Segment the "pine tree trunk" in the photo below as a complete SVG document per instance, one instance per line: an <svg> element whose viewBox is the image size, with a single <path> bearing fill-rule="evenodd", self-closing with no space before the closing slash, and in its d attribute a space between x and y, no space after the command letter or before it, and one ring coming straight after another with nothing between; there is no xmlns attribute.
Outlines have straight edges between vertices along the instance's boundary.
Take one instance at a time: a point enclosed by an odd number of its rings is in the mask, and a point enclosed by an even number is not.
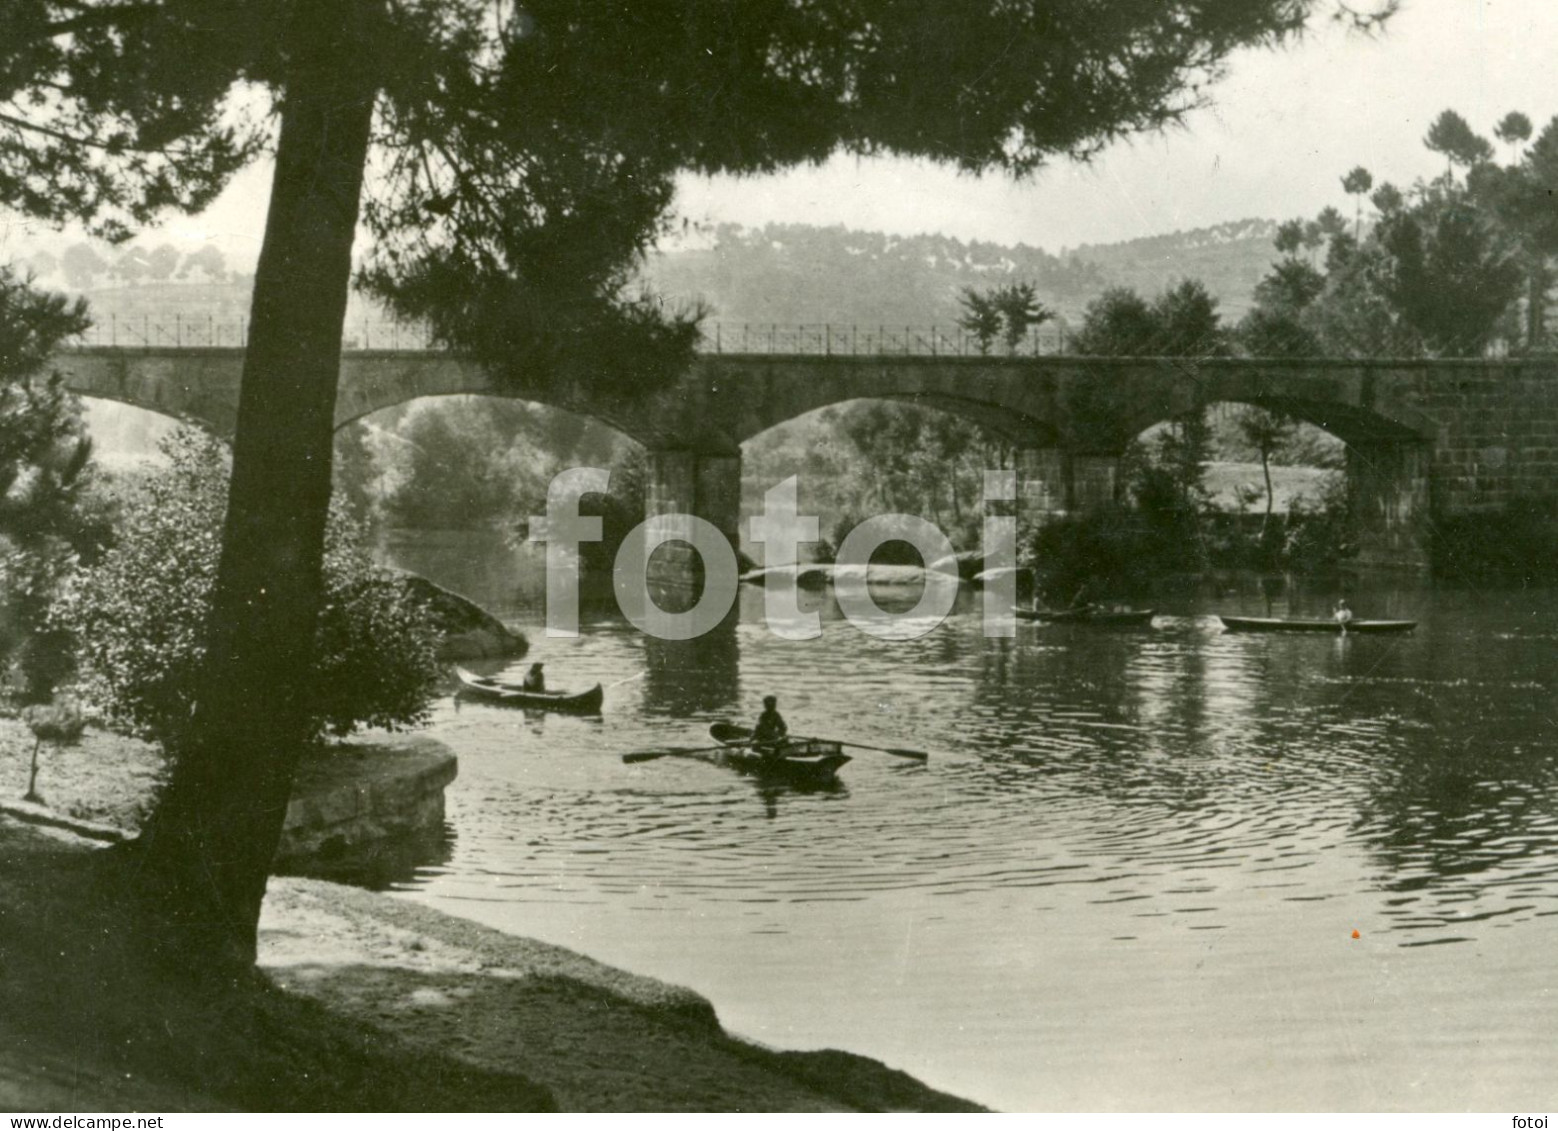
<svg viewBox="0 0 1558 1131"><path fill-rule="evenodd" d="M323 536L330 494L333 421L351 259L376 88L370 57L381 0L312 0L295 6L272 193L255 282L235 437L232 482L198 704L167 790L136 849L174 930L174 942L198 952L253 962L258 916L299 758L309 737L306 704L320 597Z"/></svg>

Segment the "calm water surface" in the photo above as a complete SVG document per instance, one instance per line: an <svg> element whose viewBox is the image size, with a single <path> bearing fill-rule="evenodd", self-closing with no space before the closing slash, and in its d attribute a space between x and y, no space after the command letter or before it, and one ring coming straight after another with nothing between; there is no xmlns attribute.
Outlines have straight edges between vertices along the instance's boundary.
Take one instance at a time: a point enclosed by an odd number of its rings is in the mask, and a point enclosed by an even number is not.
<svg viewBox="0 0 1558 1131"><path fill-rule="evenodd" d="M882 1059L935 1085L1003 1109L1546 1109L1558 1061L1558 706L1558 593L1479 594L1363 588L1352 602L1360 615L1417 617L1416 634L1391 638L1223 635L1213 612L1266 613L1259 593L1169 604L1151 632L1022 626L1015 640L984 639L973 594L942 628L912 643L885 643L831 620L821 640L787 644L758 624L762 594L748 591L735 635L680 645L652 642L603 614L575 641L551 641L527 624L555 685L610 684L603 721L541 716L445 699L431 732L460 755L461 777L450 790L451 858L399 886L411 899L702 991L730 1030L777 1047L840 1047ZM627 767L621 753L665 743L699 745L712 719L752 717L767 692L777 693L793 730L931 751L928 765L858 750L833 793L766 788L715 765L669 758ZM1322 595L1279 597L1272 612L1314 613L1328 602Z"/></svg>

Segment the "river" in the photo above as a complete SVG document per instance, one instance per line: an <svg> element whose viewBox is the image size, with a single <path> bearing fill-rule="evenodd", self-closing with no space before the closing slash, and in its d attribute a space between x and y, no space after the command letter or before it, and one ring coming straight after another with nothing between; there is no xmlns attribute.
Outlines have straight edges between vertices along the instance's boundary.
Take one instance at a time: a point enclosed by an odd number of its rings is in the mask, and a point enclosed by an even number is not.
<svg viewBox="0 0 1558 1131"><path fill-rule="evenodd" d="M677 645L646 640L609 611L587 612L579 639L547 640L535 620L535 585L471 554L401 550L400 561L505 607L530 634L555 686L609 685L602 720L535 715L443 699L430 732L460 755L460 776L449 792L447 858L393 884L406 897L705 993L729 1030L775 1047L839 1047L882 1059L939 1087L1005 1110L1513 1110L1545 1108L1558 1030L1558 857L1557 592L1462 592L1397 581L1354 585L1357 615L1417 618L1417 632L1394 638L1224 634L1215 613L1317 613L1335 594L1293 588L1268 599L1254 584L1214 597L1167 598L1151 631L1021 625L1015 639L985 639L974 593L934 632L907 643L878 640L831 614L821 640L787 643L762 625L762 592L747 588L735 635ZM621 753L663 744L701 745L710 720L754 717L762 694L776 693L793 730L930 751L925 765L858 749L832 793L775 789L690 758L623 765Z"/></svg>

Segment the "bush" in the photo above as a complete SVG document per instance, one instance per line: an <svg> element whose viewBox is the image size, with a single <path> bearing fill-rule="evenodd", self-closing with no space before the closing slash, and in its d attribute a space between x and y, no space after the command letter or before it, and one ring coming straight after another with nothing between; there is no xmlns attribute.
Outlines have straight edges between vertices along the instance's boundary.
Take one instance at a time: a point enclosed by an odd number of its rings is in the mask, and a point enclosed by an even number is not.
<svg viewBox="0 0 1558 1131"><path fill-rule="evenodd" d="M1291 501L1285 524L1285 535L1282 551L1282 563L1287 568L1300 573L1322 572L1334 569L1358 553L1345 477L1337 473L1328 479L1318 506L1308 506L1301 495Z"/></svg>
<svg viewBox="0 0 1558 1131"><path fill-rule="evenodd" d="M162 742L175 755L193 708L204 651L204 628L219 557L228 477L225 449L212 438L186 429L163 444L170 465L151 475L125 499L117 542L96 565L83 568L66 581L48 616L51 627L69 633L76 646L85 698L113 725ZM435 653L438 635L425 608L393 576L372 567L364 532L338 499L332 506L326 534L323 599L318 632L311 712L313 736L344 735L365 726L399 729L425 723L439 669Z"/></svg>
<svg viewBox="0 0 1558 1131"><path fill-rule="evenodd" d="M1084 588L1095 598L1108 594L1144 592L1164 569L1156 554L1157 540L1141 516L1126 506L1114 505L1093 510L1081 516L1058 519L1039 528L1031 543L1030 554L1037 592L1049 603L1070 604Z"/></svg>

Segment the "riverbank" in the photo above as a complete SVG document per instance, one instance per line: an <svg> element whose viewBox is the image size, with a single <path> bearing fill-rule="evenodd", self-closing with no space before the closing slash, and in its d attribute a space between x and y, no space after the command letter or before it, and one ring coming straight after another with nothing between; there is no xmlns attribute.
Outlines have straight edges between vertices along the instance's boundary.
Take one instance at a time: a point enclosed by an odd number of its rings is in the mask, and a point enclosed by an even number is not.
<svg viewBox="0 0 1558 1131"><path fill-rule="evenodd" d="M712 1004L690 991L616 970L565 949L511 936L387 896L315 880L272 878L262 918L258 977L212 977L166 961L128 896L122 858L60 830L25 825L0 816L0 864L8 881L0 891L0 1108L12 1110L424 1110L725 1111L980 1110L865 1058L835 1052L779 1053L731 1037L720 1028ZM38 791L57 809L95 820L129 820L144 812L154 749L91 731L80 747L44 751ZM9 798L24 791L31 739L15 720L0 720L0 788Z"/></svg>

